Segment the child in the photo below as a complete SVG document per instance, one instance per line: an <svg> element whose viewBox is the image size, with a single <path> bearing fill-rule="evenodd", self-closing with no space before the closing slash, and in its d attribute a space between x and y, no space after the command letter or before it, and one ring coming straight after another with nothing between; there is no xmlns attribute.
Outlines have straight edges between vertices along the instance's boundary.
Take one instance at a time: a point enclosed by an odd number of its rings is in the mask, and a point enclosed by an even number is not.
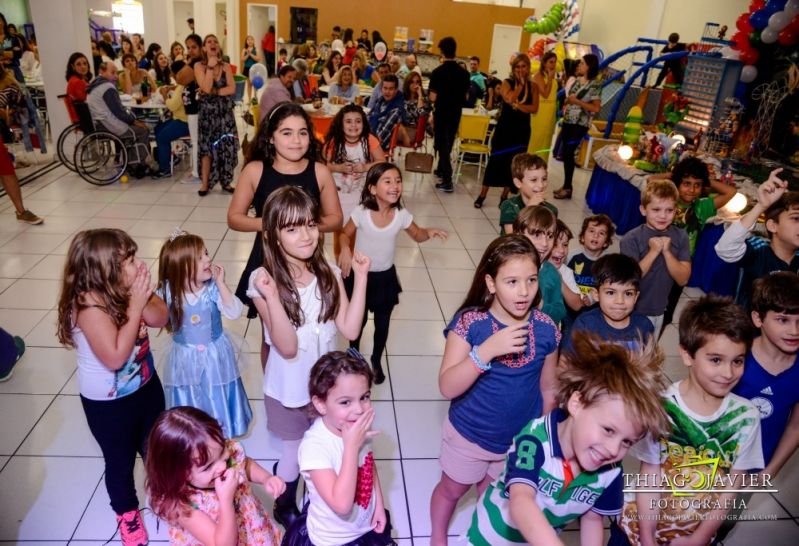
<svg viewBox="0 0 799 546"><path fill-rule="evenodd" d="M641 271L639 264L633 259L622 254L608 254L598 259L593 266L592 273L598 284L597 295L598 307L586 311L578 316L571 328L572 337L580 331L590 332L604 340L625 346L634 351L638 349L642 343L649 343L654 335L654 327L646 317L634 311L640 293ZM568 335L564 341L564 351L570 344L570 339Z"/></svg>
<svg viewBox="0 0 799 546"><path fill-rule="evenodd" d="M385 507L378 474L370 441L379 432L370 430L375 418L375 412L370 399L372 376L368 363L354 351L343 352L335 351L322 356L313 367L308 385L315 413L319 416L303 437L299 450L299 465L308 490L309 501L302 516L289 530L283 542L284 546L333 546L342 544L364 546L396 545L391 536L391 528L388 512Z"/></svg>
<svg viewBox="0 0 799 546"><path fill-rule="evenodd" d="M561 277L561 290L564 302L567 306L569 310L578 310L588 303L587 297L582 294L576 282L574 272L566 264L566 258L569 252L569 241L573 238L573 234L566 224L559 218L556 222L556 227L553 248L549 256L548 260L557 270Z"/></svg>
<svg viewBox="0 0 799 546"><path fill-rule="evenodd" d="M278 52L279 56L277 63L277 69L278 71L284 66L288 63L288 53L286 47L281 47Z"/></svg>
<svg viewBox="0 0 799 546"><path fill-rule="evenodd" d="M264 237L264 265L251 273L247 294L252 300L262 321L266 342L271 346L263 381L268 430L282 440L281 455L275 471L287 484L286 492L275 500L274 517L287 529L299 514L295 500L299 474L297 452L302 436L312 423L304 408L311 402L308 390L308 379L311 368L319 357L335 348L337 331L351 341L360 333L364 309L369 258L356 253L353 259L354 284L352 301L348 301L340 276L325 259L323 249L319 242L318 209L305 191L291 185L273 191L265 203L262 230Z"/></svg>
<svg viewBox="0 0 799 546"><path fill-rule="evenodd" d="M365 310L374 312L374 341L371 359L376 384L382 384L386 379L380 362L387 339L392 310L399 302L398 296L402 289L393 263L397 235L403 228L415 242L420 243L435 237L446 240L449 234L445 231L434 228L421 228L413 221L413 217L402 205L402 177L399 169L393 163L384 162L373 165L368 173L361 197L361 203L353 212L342 233L342 246L339 262L348 294L352 294L353 282L350 273L352 263L351 240L355 241L355 250L370 258ZM364 320L358 337L349 344L352 348L359 349L362 332L368 317L364 312Z"/></svg>
<svg viewBox="0 0 799 546"><path fill-rule="evenodd" d="M748 399L760 410L763 454L766 474L774 477L799 447L799 391L796 387L799 383L799 275L789 272L777 272L756 280L752 296L752 321L762 334L753 341L751 350L747 355L743 376L733 390L734 393Z"/></svg>
<svg viewBox="0 0 799 546"><path fill-rule="evenodd" d="M587 295L597 288L596 278L592 274L592 268L594 264L607 250L612 243L615 232L615 227L610 217L605 214L596 214L586 217L583 221L579 237L580 248L569 253L567 260L568 267L573 270L576 282L583 294Z"/></svg>
<svg viewBox="0 0 799 546"><path fill-rule="evenodd" d="M663 353L653 343L631 351L580 332L575 338L573 348L558 369L557 408L547 415L531 421L516 436L508 454L504 473L480 496L467 536L470 544L488 544L495 546L524 543L535 544L561 544L557 535L570 522L579 518L581 544L603 544L603 517L620 514L623 504L623 477L620 463L630 447L646 433L657 436L667 429L667 421L663 407L655 397L641 394L661 391L666 383L660 368L664 360Z"/></svg>
<svg viewBox="0 0 799 546"><path fill-rule="evenodd" d="M370 127L366 115L360 106L353 104L347 104L337 113L325 138L324 153L328 167L333 175L342 209L344 226L348 222L350 214L359 202L366 174L372 166L385 161L385 155L377 138L370 134ZM334 234L334 252L337 257L340 253L340 230Z"/></svg>
<svg viewBox="0 0 799 546"><path fill-rule="evenodd" d="M522 209L528 206L541 205L547 207L557 218L558 212L556 207L545 200L545 193L548 186L547 171L547 164L543 159L536 155L525 153L514 155L511 165L511 173L515 187L519 190L519 194L503 201L500 205L500 225L501 233L511 233L513 229L513 224ZM483 195L475 201L475 206L479 209L482 204Z"/></svg>
<svg viewBox="0 0 799 546"><path fill-rule="evenodd" d="M14 367L24 354L26 347L23 339L19 336L13 336L0 327L0 382L8 381L12 376Z"/></svg>
<svg viewBox="0 0 799 546"><path fill-rule="evenodd" d="M799 192L787 191L787 182L782 180L777 176L783 169L775 169L770 174L769 178L758 187L758 201L742 218L729 226L715 247L716 252L723 261L730 263L738 263L741 268L736 296L736 302L745 308L749 308L752 287L754 280L775 271L786 271L799 272ZM746 238L762 213L765 218L765 226L770 240L754 237Z"/></svg>
<svg viewBox="0 0 799 546"><path fill-rule="evenodd" d="M538 253L526 237L513 234L497 238L487 248L476 270L472 284L464 301L445 331L447 339L439 375L440 389L445 398L452 400L443 428L440 460L442 475L432 494L431 503L432 530L430 545L445 546L448 526L457 502L475 483L479 495L500 474L506 452L515 434L528 422L554 406L554 378L560 334L551 319L535 307L541 298L538 286Z"/></svg>
<svg viewBox="0 0 799 546"><path fill-rule="evenodd" d="M676 542L681 537L693 544L709 544L735 498L735 493L718 494L705 489L718 489L719 478L729 480L734 488L740 473L763 466L759 412L750 401L730 392L743 375L745 358L752 341L751 325L745 312L729 299L711 295L690 303L682 313L679 325L680 354L688 370L688 378L670 385L662 397L672 430L657 439L648 438L636 445L631 452L642 461L639 479L635 501L625 505L620 524L630 543L645 546ZM691 486L701 477L709 482L699 491ZM661 495L646 488L665 489L675 488L675 493ZM687 493L699 495L693 502L684 503ZM687 465L696 478L684 479ZM646 477L657 476L653 483L646 484Z"/></svg>
<svg viewBox="0 0 799 546"><path fill-rule="evenodd" d="M112 508L115 512L122 542L126 546L146 545L148 540L137 499L133 473L137 452L146 460L146 441L151 427L164 408L164 394L153 363L147 327L164 328L168 319L168 311L164 301L154 295L147 266L136 257L137 244L124 232L117 229L97 229L79 232L73 239L67 254L58 309L57 333L60 343L76 349L81 402L92 434L102 449L105 465L105 482Z"/></svg>
<svg viewBox="0 0 799 546"><path fill-rule="evenodd" d="M620 249L622 253L638 261L642 272L640 291L641 296L636 305L636 311L645 315L652 321L657 336L660 332L663 325L663 316L667 306L669 292L674 283L684 286L689 280L691 268L688 237L684 230L672 225L678 198L678 191L674 184L667 180L654 180L649 182L642 193L640 211L645 217L645 223L629 231L621 240Z"/></svg>
<svg viewBox="0 0 799 546"><path fill-rule="evenodd" d="M257 496L252 492L249 482L261 484L274 498L284 491L286 485L279 477L271 475L254 460L246 456L240 443L226 439L217 421L201 410L191 407L177 407L162 413L155 424L149 439L149 456L146 466L146 487L154 514L168 522L170 545L233 544L255 544L267 546L277 546L280 542L280 533L274 526Z"/></svg>
<svg viewBox="0 0 799 546"><path fill-rule="evenodd" d="M557 270L548 260L549 255L553 247L556 222L555 215L545 206L531 206L523 209L515 221L513 227L513 232L525 235L533 244L538 254L538 261L541 265L538 274L538 283L542 301L541 310L552 318L557 326L567 315L561 290L561 277Z"/></svg>
<svg viewBox="0 0 799 546"><path fill-rule="evenodd" d="M159 263L159 282L157 294L168 303L170 319L166 329L173 335L174 342L168 352L164 381L167 407L190 406L201 409L215 418L220 424L226 437L235 437L245 435L253 415L237 366L237 352L222 327L222 315L231 320L241 317L243 305L231 292L225 283L224 269L220 265L212 264L203 240L198 236L177 230L161 249Z"/></svg>

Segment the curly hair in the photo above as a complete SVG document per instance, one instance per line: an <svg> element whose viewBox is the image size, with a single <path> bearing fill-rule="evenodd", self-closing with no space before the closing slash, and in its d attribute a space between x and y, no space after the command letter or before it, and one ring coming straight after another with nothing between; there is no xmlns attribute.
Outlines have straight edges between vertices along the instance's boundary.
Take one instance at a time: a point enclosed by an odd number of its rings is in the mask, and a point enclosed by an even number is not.
<svg viewBox="0 0 799 546"><path fill-rule="evenodd" d="M369 144L370 126L366 115L362 108L354 103L350 103L341 108L335 116L325 137L323 148L325 152L327 160L335 164L346 163L347 159L346 142L346 138L344 132L344 118L347 114L354 113L359 114L362 120L362 130L359 142L362 148L365 160L368 164L372 162L372 157L369 148Z"/></svg>
<svg viewBox="0 0 799 546"><path fill-rule="evenodd" d="M311 370L308 385L310 396L319 400L325 401L329 392L335 385L338 377L345 374L360 375L367 379L367 384L371 387L373 380L373 373L371 367L362 356L351 350L345 351L332 351L320 357Z"/></svg>

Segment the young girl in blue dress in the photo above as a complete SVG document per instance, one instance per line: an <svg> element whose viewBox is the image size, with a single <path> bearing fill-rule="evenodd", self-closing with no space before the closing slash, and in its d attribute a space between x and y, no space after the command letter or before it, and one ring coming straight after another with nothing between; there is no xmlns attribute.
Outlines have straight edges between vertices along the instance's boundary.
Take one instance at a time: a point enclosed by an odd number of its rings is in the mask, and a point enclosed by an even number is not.
<svg viewBox="0 0 799 546"><path fill-rule="evenodd" d="M447 529L457 502L475 484L479 495L502 471L506 453L518 431L528 422L554 407L555 373L560 335L554 322L536 307L541 297L538 287L539 257L533 244L523 235L511 234L496 239L488 246L476 270L472 284L464 301L444 332L447 338L439 376L439 386L443 395L452 401L443 427L440 460L442 475L431 496L431 546L447 545Z"/></svg>
<svg viewBox="0 0 799 546"><path fill-rule="evenodd" d="M164 372L164 382L167 407L190 406L201 409L219 421L226 437L235 437L244 435L252 418L252 412L242 382L237 364L237 352L222 326L222 315L229 319L236 319L241 316L243 305L224 283L224 269L216 264L212 264L203 240L199 236L177 231L163 246L160 253L158 294L166 301L169 308L169 322L166 329L172 333L173 339Z"/></svg>

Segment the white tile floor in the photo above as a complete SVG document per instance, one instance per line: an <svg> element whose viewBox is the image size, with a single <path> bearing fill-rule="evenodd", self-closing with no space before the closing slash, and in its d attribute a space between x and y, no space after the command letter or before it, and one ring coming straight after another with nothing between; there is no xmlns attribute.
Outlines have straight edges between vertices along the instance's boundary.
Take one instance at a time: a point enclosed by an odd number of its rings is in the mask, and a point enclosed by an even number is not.
<svg viewBox="0 0 799 546"><path fill-rule="evenodd" d="M60 347L54 336L55 307L63 258L72 234L91 227L117 227L128 230L138 242L141 256L153 266L163 239L178 225L205 238L212 255L226 267L228 283L235 286L251 246L252 235L229 231L224 220L230 197L217 191L200 200L195 186L179 184L175 179L134 181L98 189L60 168L23 187L26 206L47 218L44 226L28 226L15 222L8 198L0 199L0 325L25 339L29 348L11 380L0 387L0 543L51 544L101 544L114 533L114 523L103 481L103 465L98 447L88 431L77 395L74 354ZM471 207L476 188L474 168L468 167L454 195L436 193L430 176L407 176L404 200L420 225L451 229L451 238L445 243L435 241L419 245L401 235L395 259L405 291L393 316L386 359L389 380L375 389L378 427L383 433L376 442L376 454L385 496L401 546L428 544L430 493L439 475L438 456L441 424L447 405L437 389L437 373L444 344L442 329L464 295L483 249L497 235L498 193L492 192L481 211ZM799 543L799 491L789 486L799 480L799 465L795 457L779 481L780 494L762 495L753 502L749 513L777 515L778 521L740 523L726 544L793 545ZM265 430L258 357L260 326L242 319L228 324L229 329L247 338L248 348L241 364L246 389L251 399L256 420L244 441L248 454L268 464L277 457L278 449ZM590 173L578 172L575 200L557 203L563 219L578 232L585 211L582 196ZM673 381L686 374L676 354L676 332L670 325L662 341L669 358L664 369ZM469 520L473 495L462 501L450 530L453 536L463 531ZM165 527L146 516L152 540L166 541ZM553 163L550 178L553 189L560 185L562 167ZM562 536L569 545L579 543L578 531L569 529ZM371 325L364 335L364 352L371 350ZM166 339L152 335L156 353ZM141 490L142 470L137 467L137 482ZM697 291L688 290L685 297L697 297Z"/></svg>

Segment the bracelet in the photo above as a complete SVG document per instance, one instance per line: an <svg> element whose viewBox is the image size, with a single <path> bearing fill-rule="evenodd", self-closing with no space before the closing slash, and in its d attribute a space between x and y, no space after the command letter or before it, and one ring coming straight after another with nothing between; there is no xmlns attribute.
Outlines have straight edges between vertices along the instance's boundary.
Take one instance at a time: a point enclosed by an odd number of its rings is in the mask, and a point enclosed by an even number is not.
<svg viewBox="0 0 799 546"><path fill-rule="evenodd" d="M491 363L486 363L481 360L478 354L478 346L474 345L469 354L470 358L481 374L491 369Z"/></svg>

